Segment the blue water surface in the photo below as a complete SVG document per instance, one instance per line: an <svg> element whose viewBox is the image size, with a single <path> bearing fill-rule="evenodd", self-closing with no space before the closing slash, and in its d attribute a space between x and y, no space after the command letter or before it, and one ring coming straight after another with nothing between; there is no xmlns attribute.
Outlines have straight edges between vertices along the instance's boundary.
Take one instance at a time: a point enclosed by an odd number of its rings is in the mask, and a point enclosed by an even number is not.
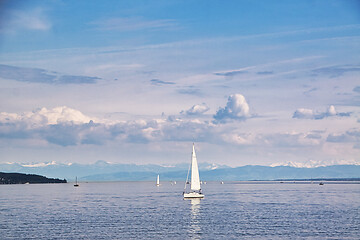
<svg viewBox="0 0 360 240"><path fill-rule="evenodd" d="M7 239L360 239L360 184L335 184L327 183L322 186L318 184L266 182L226 182L222 185L218 182L209 182L202 186L206 198L199 200L186 200L182 199L183 183L173 184L164 181L158 188L154 182L108 182L104 183L81 183L77 188L70 184L46 184L0 185L0 239Z"/></svg>

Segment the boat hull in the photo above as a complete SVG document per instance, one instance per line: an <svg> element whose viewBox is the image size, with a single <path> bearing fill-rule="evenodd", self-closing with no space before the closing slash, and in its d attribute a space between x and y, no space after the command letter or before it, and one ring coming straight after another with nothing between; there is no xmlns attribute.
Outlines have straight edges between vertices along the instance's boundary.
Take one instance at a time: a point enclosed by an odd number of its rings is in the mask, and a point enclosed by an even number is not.
<svg viewBox="0 0 360 240"><path fill-rule="evenodd" d="M191 192L189 193L184 193L184 198L204 198L204 195L200 193L196 192Z"/></svg>

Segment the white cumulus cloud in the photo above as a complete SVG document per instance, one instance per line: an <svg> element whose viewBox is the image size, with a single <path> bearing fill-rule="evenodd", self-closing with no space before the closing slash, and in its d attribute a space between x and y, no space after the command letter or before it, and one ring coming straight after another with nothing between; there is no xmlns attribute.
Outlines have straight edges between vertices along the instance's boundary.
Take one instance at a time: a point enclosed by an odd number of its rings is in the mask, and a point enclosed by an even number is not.
<svg viewBox="0 0 360 240"><path fill-rule="evenodd" d="M204 103L202 104L193 105L190 109L189 109L185 111L181 111L180 113L182 114L191 115L200 115L208 111L209 109L209 107Z"/></svg>
<svg viewBox="0 0 360 240"><path fill-rule="evenodd" d="M244 120L250 116L249 111L249 106L244 96L240 94L234 94L229 96L227 103L225 107L218 110L214 116L214 119L219 122L224 122L230 119L240 120Z"/></svg>

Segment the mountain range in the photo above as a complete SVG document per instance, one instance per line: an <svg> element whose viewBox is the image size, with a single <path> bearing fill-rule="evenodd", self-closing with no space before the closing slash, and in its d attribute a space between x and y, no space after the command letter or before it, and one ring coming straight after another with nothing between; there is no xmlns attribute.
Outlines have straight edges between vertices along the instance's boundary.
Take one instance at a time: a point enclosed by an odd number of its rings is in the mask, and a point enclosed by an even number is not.
<svg viewBox="0 0 360 240"><path fill-rule="evenodd" d="M44 176L56 178L64 178L70 181L74 180L76 175L81 181L153 181L159 173L162 181L172 181L176 180L184 181L188 171L189 165L185 163L169 166L150 164L146 165L126 164L114 164L103 161L98 161L93 164L80 164L76 163L70 164L61 164L54 162L30 164L8 163L0 163L0 171L5 172L13 172L44 175ZM339 165L325 166L310 168L304 168L288 166L267 166L251 165L233 168L225 165L212 164L208 163L199 163L200 175L201 179L205 181L230 181L253 180L299 179L313 179L336 178L360 178L360 165Z"/></svg>

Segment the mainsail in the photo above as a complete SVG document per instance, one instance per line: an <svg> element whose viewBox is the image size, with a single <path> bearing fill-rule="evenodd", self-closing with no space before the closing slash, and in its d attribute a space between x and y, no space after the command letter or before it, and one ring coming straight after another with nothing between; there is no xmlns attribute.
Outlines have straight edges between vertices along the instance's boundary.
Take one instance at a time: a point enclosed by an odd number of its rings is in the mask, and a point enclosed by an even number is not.
<svg viewBox="0 0 360 240"><path fill-rule="evenodd" d="M200 185L200 181L199 174L198 165L196 156L194 144L193 145L192 155L191 172L191 190L196 191L200 190L201 189Z"/></svg>
<svg viewBox="0 0 360 240"><path fill-rule="evenodd" d="M194 144L193 143L193 147L191 161L191 165L189 165L189 168L187 176L185 183L184 190L183 194L184 198L193 198L191 199L198 198L203 198L204 196L204 194L202 194L201 189L200 182L199 173L197 161ZM191 170L190 192L186 192L186 187L188 183L188 179L190 170Z"/></svg>

